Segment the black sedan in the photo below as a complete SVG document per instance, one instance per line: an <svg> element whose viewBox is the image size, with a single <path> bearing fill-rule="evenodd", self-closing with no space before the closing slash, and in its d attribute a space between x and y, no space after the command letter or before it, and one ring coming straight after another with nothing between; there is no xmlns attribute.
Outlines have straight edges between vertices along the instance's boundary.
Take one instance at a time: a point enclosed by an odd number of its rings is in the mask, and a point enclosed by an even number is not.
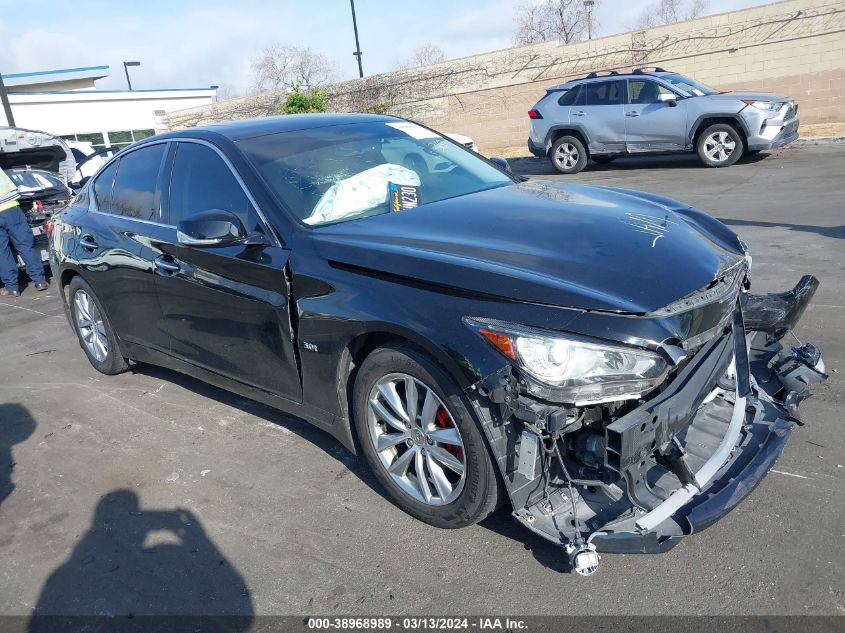
<svg viewBox="0 0 845 633"><path fill-rule="evenodd" d="M166 366L292 413L324 429L368 461L387 492L401 509L432 525L451 529L473 524L504 504L528 528L563 547L574 571L591 574L599 563L597 552L662 552L725 515L764 477L785 445L809 386L826 378L818 350L809 344L790 349L779 342L797 322L818 284L808 275L792 291L768 296L749 293L751 259L743 243L726 226L687 205L643 192L525 180L427 128L393 117L366 115L303 115L237 122L169 133L130 146L105 165L55 223L51 241L51 265L80 345L96 370L114 375L139 362Z"/></svg>

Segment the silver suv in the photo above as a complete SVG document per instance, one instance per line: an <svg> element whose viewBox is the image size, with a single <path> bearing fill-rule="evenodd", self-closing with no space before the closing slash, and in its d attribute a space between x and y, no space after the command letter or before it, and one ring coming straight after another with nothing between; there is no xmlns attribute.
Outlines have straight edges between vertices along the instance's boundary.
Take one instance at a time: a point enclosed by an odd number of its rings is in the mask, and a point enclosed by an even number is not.
<svg viewBox="0 0 845 633"><path fill-rule="evenodd" d="M592 73L583 79L571 81L548 89L546 94L529 112L531 130L528 142L529 150L538 157L548 156L557 171L568 174L582 171L589 158L598 163L609 163L618 156L635 154L696 151L704 164L713 167L731 166L743 155L786 145L798 137L798 107L791 99L766 93L746 92L719 92L682 75L657 68L622 74L612 71L604 76Z"/></svg>

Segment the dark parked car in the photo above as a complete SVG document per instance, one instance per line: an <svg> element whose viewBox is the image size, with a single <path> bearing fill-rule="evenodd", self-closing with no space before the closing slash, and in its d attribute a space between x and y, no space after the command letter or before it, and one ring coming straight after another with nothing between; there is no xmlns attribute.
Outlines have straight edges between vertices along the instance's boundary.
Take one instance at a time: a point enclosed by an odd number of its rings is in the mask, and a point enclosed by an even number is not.
<svg viewBox="0 0 845 633"><path fill-rule="evenodd" d="M810 385L826 378L818 351L809 344L790 350L779 342L798 320L818 285L811 276L783 295L749 293L750 258L738 237L717 220L688 206L656 195L619 189L525 181L431 130L397 118L369 115L303 115L238 122L170 133L134 144L107 163L56 222L51 241L51 261L73 329L94 368L108 375L125 371L132 362L153 363L181 371L307 419L365 457L398 507L432 525L454 529L477 522L504 503L527 528L562 546L574 570L587 575L598 567L597 552L661 552L719 519L750 493L783 449Z"/></svg>

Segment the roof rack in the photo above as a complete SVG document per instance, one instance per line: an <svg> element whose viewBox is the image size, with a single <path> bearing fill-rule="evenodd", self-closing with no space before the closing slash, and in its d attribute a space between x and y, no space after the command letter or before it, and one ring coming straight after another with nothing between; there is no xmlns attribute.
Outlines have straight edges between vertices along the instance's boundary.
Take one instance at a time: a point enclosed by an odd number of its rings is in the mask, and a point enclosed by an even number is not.
<svg viewBox="0 0 845 633"><path fill-rule="evenodd" d="M614 76L619 74L616 70L612 70L610 71L604 75L600 75L599 72L594 71L594 72L589 73L584 79L591 79L596 78L600 76Z"/></svg>
<svg viewBox="0 0 845 633"><path fill-rule="evenodd" d="M640 75L641 74L646 74L652 72L668 72L660 66L656 66L654 67L643 67L633 70L632 74Z"/></svg>

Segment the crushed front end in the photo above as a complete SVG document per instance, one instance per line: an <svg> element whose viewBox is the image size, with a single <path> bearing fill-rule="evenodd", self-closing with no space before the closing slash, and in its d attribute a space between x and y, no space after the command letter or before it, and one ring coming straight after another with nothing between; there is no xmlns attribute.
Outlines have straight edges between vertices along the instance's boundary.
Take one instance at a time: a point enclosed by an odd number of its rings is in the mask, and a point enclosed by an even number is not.
<svg viewBox="0 0 845 633"><path fill-rule="evenodd" d="M600 352L619 366L629 363L644 392L634 397L607 389L603 392L584 390L573 392L551 388L512 363L477 383L469 392L478 409L512 501L515 517L531 530L566 549L571 569L585 576L595 572L600 561L597 552L658 553L671 549L684 537L708 527L740 503L764 477L785 446L794 424L801 424L796 406L809 395L810 387L827 379L819 352L812 344L785 345L782 339L793 329L819 285L815 278L806 276L789 292L767 295L750 294L744 262L702 290L656 313L633 318L673 318L687 323L687 338L652 342L654 354L665 359L658 372L637 359L615 358L612 351ZM506 353L508 327L475 322L478 331Z"/></svg>

